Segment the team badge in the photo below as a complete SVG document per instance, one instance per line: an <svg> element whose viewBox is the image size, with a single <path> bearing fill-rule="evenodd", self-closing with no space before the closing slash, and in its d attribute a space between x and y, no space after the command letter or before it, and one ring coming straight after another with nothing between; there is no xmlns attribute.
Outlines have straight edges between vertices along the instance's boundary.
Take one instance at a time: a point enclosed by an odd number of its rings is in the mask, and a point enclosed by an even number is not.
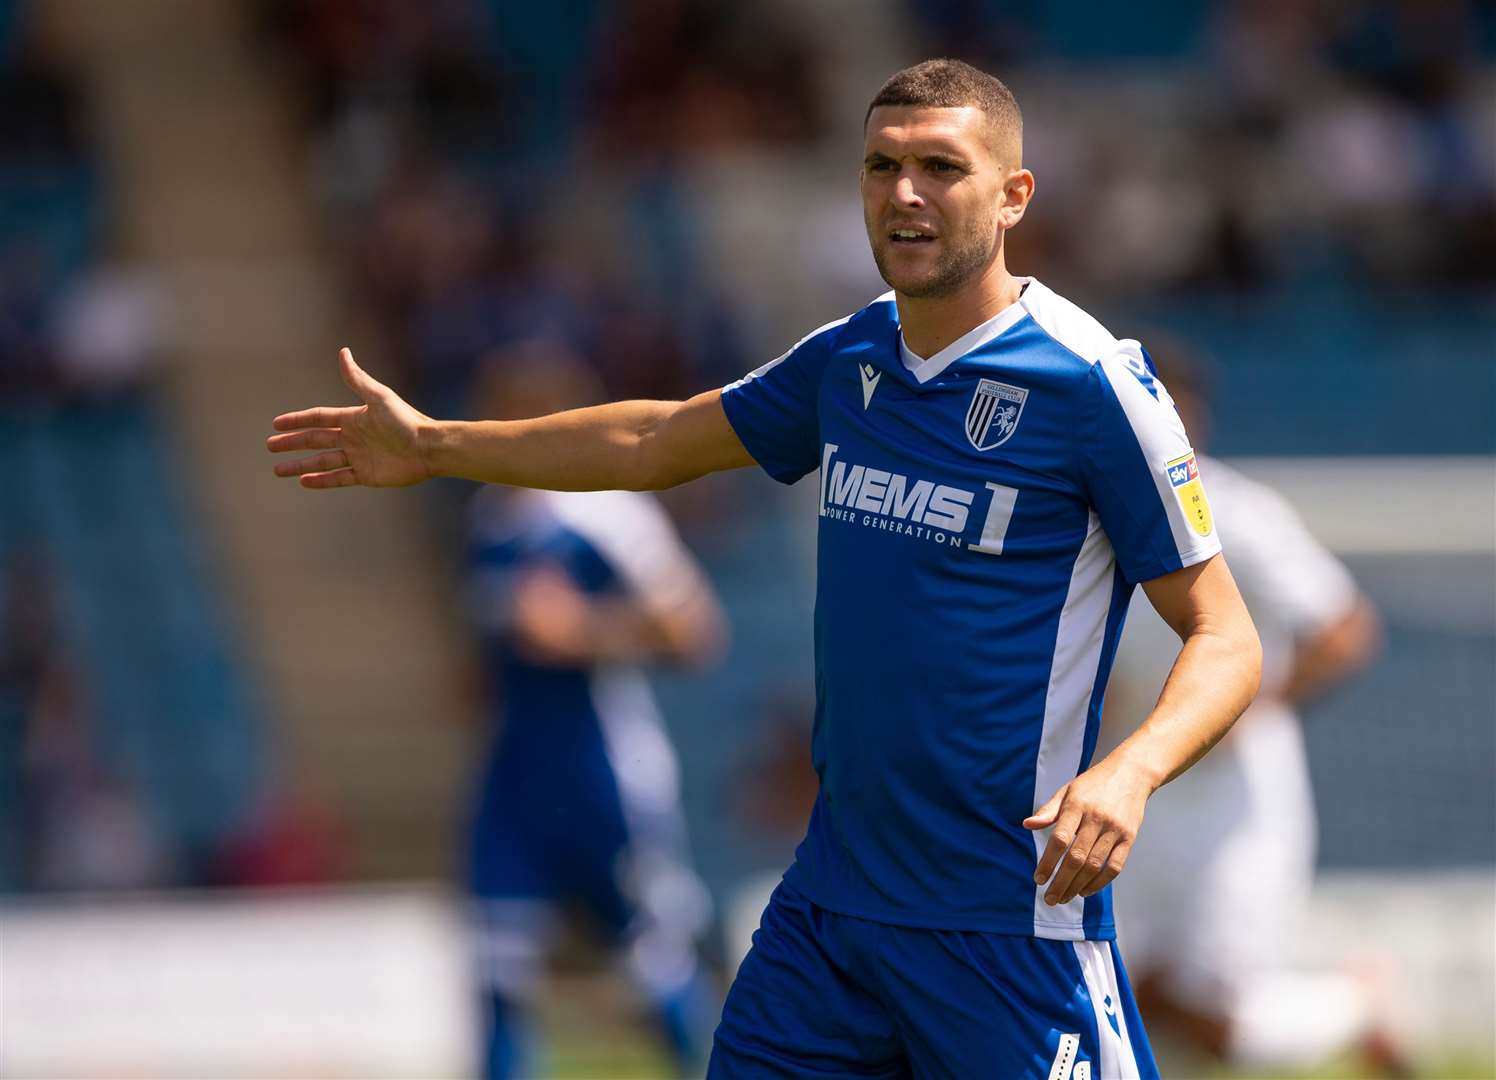
<svg viewBox="0 0 1496 1080"><path fill-rule="evenodd" d="M1202 537L1211 535L1213 527L1212 514L1204 491L1195 454L1191 452L1183 456L1168 462L1166 466L1169 481L1192 528Z"/></svg>
<svg viewBox="0 0 1496 1080"><path fill-rule="evenodd" d="M1006 442L1016 430L1029 390L983 378L979 381L966 415L965 430L969 441L979 451L990 450Z"/></svg>

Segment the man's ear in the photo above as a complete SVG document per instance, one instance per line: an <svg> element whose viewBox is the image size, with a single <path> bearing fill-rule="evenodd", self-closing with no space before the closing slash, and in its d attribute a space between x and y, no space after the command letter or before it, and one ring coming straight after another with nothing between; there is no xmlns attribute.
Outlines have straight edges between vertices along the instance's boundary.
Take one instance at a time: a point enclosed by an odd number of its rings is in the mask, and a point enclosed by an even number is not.
<svg viewBox="0 0 1496 1080"><path fill-rule="evenodd" d="M999 219L1001 226L1005 229L1014 227L1020 222L1032 197L1035 186L1034 176L1029 170L1019 169L1009 176L1004 186L1003 202L999 210Z"/></svg>

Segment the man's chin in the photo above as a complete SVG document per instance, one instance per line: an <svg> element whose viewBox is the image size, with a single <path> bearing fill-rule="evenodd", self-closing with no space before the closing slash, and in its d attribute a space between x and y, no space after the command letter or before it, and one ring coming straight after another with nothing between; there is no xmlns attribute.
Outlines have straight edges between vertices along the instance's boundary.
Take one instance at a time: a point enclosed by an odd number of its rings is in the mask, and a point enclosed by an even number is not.
<svg viewBox="0 0 1496 1080"><path fill-rule="evenodd" d="M936 267L931 266L917 271L904 266L889 265L893 260L875 258L878 271L885 283L896 292L909 296L922 296L930 286L937 284L938 276Z"/></svg>
<svg viewBox="0 0 1496 1080"><path fill-rule="evenodd" d="M898 294L914 299L935 298L949 295L959 289L959 283L951 283L942 275L932 270L924 273L882 273L883 280Z"/></svg>

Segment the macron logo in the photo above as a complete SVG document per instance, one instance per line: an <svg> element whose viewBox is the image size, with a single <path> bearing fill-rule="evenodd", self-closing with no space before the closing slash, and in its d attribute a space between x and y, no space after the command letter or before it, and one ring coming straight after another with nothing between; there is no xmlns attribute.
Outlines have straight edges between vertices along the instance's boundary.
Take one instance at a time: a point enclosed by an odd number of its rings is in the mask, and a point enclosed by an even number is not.
<svg viewBox="0 0 1496 1080"><path fill-rule="evenodd" d="M859 365L859 372L861 376L864 404L864 409L867 409L882 373L869 364Z"/></svg>

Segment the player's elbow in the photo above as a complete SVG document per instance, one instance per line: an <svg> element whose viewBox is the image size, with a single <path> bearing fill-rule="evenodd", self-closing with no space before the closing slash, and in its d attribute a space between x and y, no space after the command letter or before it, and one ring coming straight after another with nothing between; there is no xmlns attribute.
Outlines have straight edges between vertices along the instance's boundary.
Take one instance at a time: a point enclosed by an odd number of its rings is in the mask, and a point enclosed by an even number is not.
<svg viewBox="0 0 1496 1080"><path fill-rule="evenodd" d="M666 611L652 613L651 622L655 637L655 660L684 669L700 670L713 665L725 654L728 642L727 625L719 608L709 592L696 592L676 606Z"/></svg>
<svg viewBox="0 0 1496 1080"><path fill-rule="evenodd" d="M1330 627L1316 644L1325 656L1325 664L1332 679L1343 679L1370 665L1382 651L1385 645L1385 634L1381 618L1373 605L1362 595L1347 614Z"/></svg>
<svg viewBox="0 0 1496 1080"><path fill-rule="evenodd" d="M664 455L641 450L640 459L631 473L632 479L628 487L635 491L661 491L676 487L697 477L698 473L685 468L681 462L672 460Z"/></svg>
<svg viewBox="0 0 1496 1080"><path fill-rule="evenodd" d="M679 403L661 403L659 411L654 413L640 426L629 449L628 489L638 491L657 491L669 489L694 478L698 474L690 470L680 454L672 448L669 433L669 423L673 410Z"/></svg>
<svg viewBox="0 0 1496 1080"><path fill-rule="evenodd" d="M1253 622L1244 612L1239 625L1235 629L1232 650L1240 666L1244 704L1244 708L1256 697L1261 687L1263 663L1263 651L1259 635Z"/></svg>

